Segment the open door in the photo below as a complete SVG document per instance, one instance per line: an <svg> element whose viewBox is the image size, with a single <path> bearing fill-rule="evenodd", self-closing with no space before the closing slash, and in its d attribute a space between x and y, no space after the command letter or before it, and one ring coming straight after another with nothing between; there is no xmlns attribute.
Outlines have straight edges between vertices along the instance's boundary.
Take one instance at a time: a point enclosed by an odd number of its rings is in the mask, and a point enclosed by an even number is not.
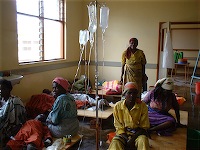
<svg viewBox="0 0 200 150"><path fill-rule="evenodd" d="M157 79L159 79L167 76L170 71L169 69L166 69L162 67L163 65L163 53L165 40L168 29L170 30L173 48L173 50L182 51L184 52L185 56L190 62L190 66L194 66L194 65L196 58L197 55L200 48L200 22L198 21L194 22L160 22L159 25L158 49L157 72Z"/></svg>

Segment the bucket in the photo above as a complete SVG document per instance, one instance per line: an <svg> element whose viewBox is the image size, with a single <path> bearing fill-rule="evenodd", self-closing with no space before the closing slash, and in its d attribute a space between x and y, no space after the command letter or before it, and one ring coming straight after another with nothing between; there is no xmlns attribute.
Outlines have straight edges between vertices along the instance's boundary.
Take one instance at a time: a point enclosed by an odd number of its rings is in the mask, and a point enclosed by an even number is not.
<svg viewBox="0 0 200 150"><path fill-rule="evenodd" d="M196 83L195 87L195 91L198 96L200 93L200 82L196 82L195 85Z"/></svg>
<svg viewBox="0 0 200 150"><path fill-rule="evenodd" d="M116 134L115 132L111 132L107 134L107 138L110 143Z"/></svg>

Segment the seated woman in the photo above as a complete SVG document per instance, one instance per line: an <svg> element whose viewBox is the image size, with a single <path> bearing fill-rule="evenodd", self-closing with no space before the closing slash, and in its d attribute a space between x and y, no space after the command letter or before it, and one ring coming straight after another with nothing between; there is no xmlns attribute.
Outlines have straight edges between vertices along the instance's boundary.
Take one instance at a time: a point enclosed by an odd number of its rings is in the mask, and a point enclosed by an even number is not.
<svg viewBox="0 0 200 150"><path fill-rule="evenodd" d="M114 118L114 125L116 129L116 136L113 138L109 147L109 150L121 150L137 148L139 150L145 150L149 149L149 142L147 136L148 136L146 131L149 127L150 126L148 116L148 110L146 104L142 102L139 98L137 98L138 91L136 83L132 82L127 82L124 87L123 94L123 96L126 98L116 103L113 114Z"/></svg>
<svg viewBox="0 0 200 150"><path fill-rule="evenodd" d="M55 98L56 99L48 116L46 121L49 128L53 137L60 138L66 135L76 135L79 129L79 121L77 117L77 111L76 104L74 99L69 92L69 85L68 81L61 77L56 77L53 81L53 89L52 93Z"/></svg>
<svg viewBox="0 0 200 150"><path fill-rule="evenodd" d="M35 119L31 119L27 121L26 122L15 136L8 142L6 148L5 146L4 150L11 150L17 149L19 150L24 149L31 150L42 149L43 147L47 147L51 145L52 143L52 137L50 132L47 126L44 124L46 119L46 116L42 114L39 114Z"/></svg>
<svg viewBox="0 0 200 150"><path fill-rule="evenodd" d="M12 87L13 89L11 82L7 80L3 79L1 80L0 81L0 145L3 146L4 146L11 136L15 135L17 133L21 126L26 120L26 111L24 106L23 103L20 98L15 96L11 95Z"/></svg>
<svg viewBox="0 0 200 150"><path fill-rule="evenodd" d="M174 84L171 78L165 78L158 80L155 85L155 89L151 90L144 98L143 100L147 105L148 103L148 111L151 128L150 127L149 132L157 131L158 135L163 135L168 136L166 135L171 135L172 131L173 131L177 128L175 127L181 127L184 125L181 125L180 120L179 104L178 103L175 94L172 92ZM172 108L173 108L175 112L176 116L176 119L170 114L167 112Z"/></svg>

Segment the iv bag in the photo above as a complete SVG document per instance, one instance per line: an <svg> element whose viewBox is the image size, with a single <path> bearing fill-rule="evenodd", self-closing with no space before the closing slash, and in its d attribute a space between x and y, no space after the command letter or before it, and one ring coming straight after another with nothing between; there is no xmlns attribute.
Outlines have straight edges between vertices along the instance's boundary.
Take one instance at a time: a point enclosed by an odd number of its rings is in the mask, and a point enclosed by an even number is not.
<svg viewBox="0 0 200 150"><path fill-rule="evenodd" d="M100 8L100 27L101 27L103 32L105 32L105 30L108 26L109 11L109 8L104 6Z"/></svg>
<svg viewBox="0 0 200 150"><path fill-rule="evenodd" d="M84 47L89 39L89 31L87 30L80 30L79 33L79 41L80 45L84 45Z"/></svg>
<svg viewBox="0 0 200 150"><path fill-rule="evenodd" d="M93 5L86 6L88 7L89 24L88 30L93 33L96 32L97 26L96 10L96 9L97 8Z"/></svg>
<svg viewBox="0 0 200 150"><path fill-rule="evenodd" d="M93 46L94 40L94 33L90 33L89 39L91 47Z"/></svg>

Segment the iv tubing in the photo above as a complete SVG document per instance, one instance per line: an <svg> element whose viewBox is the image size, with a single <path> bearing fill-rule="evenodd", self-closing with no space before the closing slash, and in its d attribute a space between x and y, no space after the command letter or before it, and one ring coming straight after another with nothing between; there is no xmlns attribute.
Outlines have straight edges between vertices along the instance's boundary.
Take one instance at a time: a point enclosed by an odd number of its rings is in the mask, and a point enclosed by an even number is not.
<svg viewBox="0 0 200 150"><path fill-rule="evenodd" d="M85 79L84 81L85 85L84 83L85 88L85 92L86 94L88 90L87 87L88 87L86 81L87 83L87 67L86 69L87 65L87 56L86 58L87 51L86 50L87 50L85 46L85 59L84 58L85 71L84 69Z"/></svg>
<svg viewBox="0 0 200 150"><path fill-rule="evenodd" d="M78 64L78 66L74 79L71 90L72 91L74 83L75 83L75 80L77 76L79 71L80 65L82 58L82 54L83 56L84 49L81 49L81 50L80 54L81 52L80 57ZM83 46L83 48L84 48L84 47Z"/></svg>
<svg viewBox="0 0 200 150"><path fill-rule="evenodd" d="M93 45L92 43L90 46L89 56L88 61L88 69L87 67L88 71L88 80L89 78L89 73L90 69L89 69L91 58L91 56ZM89 79L88 81L88 86L89 84ZM88 88L88 87L87 86L87 88ZM86 92L86 94L87 94L87 93Z"/></svg>

